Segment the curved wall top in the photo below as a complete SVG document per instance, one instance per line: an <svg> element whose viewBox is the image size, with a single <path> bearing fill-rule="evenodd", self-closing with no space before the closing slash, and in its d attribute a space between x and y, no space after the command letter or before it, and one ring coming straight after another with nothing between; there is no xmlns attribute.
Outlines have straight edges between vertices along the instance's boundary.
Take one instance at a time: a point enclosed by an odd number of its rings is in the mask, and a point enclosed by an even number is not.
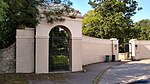
<svg viewBox="0 0 150 84"><path fill-rule="evenodd" d="M82 19L80 18L73 19L66 17L65 16L65 21L61 22L54 22L52 25L51 23L47 23L47 22L44 18L36 28L36 37L43 38L48 38L49 36L50 30L55 27L61 25L59 26L63 26L67 28L69 29L67 30L70 30L72 37L73 38L77 37L80 38L82 37Z"/></svg>

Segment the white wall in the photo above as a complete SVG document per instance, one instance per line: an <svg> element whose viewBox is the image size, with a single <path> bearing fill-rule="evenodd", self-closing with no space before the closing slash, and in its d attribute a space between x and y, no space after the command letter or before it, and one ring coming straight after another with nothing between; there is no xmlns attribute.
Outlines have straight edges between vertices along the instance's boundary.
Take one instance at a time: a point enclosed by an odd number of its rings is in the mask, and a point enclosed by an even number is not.
<svg viewBox="0 0 150 84"><path fill-rule="evenodd" d="M115 55L115 60L119 60L118 55L119 57L119 45L118 41L120 41L116 39L118 38L110 38L110 39L112 43L112 55Z"/></svg>
<svg viewBox="0 0 150 84"><path fill-rule="evenodd" d="M132 50L129 50L133 53L130 55L135 56L135 59L141 59L150 58L150 41L146 40L139 40L131 39L129 43L131 43L131 48L130 49ZM137 45L137 46L136 47L136 45Z"/></svg>
<svg viewBox="0 0 150 84"><path fill-rule="evenodd" d="M150 58L150 41L138 41L138 46L139 46L137 55L138 53L139 55L140 60L141 59L146 58Z"/></svg>
<svg viewBox="0 0 150 84"><path fill-rule="evenodd" d="M105 61L105 55L111 55L109 56L115 55L117 61L118 51L118 40L114 38L110 39L101 39L84 36L82 36L82 18L78 18L74 19L66 18L64 22L59 22L51 24L49 23L44 19L38 25L36 29L36 34L35 36L34 29L27 29L27 28L24 30L17 30L16 43L16 72L19 73L29 73L34 72L34 68L35 69L35 73L49 73L49 34L52 28L53 28L60 25L63 26L65 26L67 28L71 35L72 45L71 50L72 50L71 57L71 62L72 62L70 67L72 72L79 71L83 70L82 69L82 65L85 65L98 62L102 62ZM36 39L36 43L34 43L34 36ZM34 50L35 52L35 58L34 55Z"/></svg>
<svg viewBox="0 0 150 84"><path fill-rule="evenodd" d="M27 29L17 29L16 42L16 73L29 73L34 72L34 29L30 28L25 28Z"/></svg>
<svg viewBox="0 0 150 84"><path fill-rule="evenodd" d="M129 56L131 59L139 59L139 55L137 54L138 50L138 46L137 48L134 46L138 45L137 39L131 39L129 42L129 52L130 52ZM132 57L133 57L134 58L132 58Z"/></svg>
<svg viewBox="0 0 150 84"><path fill-rule="evenodd" d="M84 36L82 36L82 53L83 59L82 57L83 61L82 59L82 64L85 65L98 62L104 62L105 60L105 55L109 55L112 56L112 41L108 39L101 39L95 38ZM119 53L114 54L116 55Z"/></svg>
<svg viewBox="0 0 150 84"><path fill-rule="evenodd" d="M46 18L41 21L38 25L36 29L36 73L49 73L48 67L49 69L49 63L48 65L49 61L49 34L52 28L56 27L57 26L63 26L67 28L71 35L71 38L70 39L72 40L71 44L72 42L72 47L71 51L72 49L71 58L72 58L71 61L72 62L70 66L71 68L70 72L71 71L73 72L77 71L81 71L82 69L82 51L81 53L82 45L82 18L80 18L72 19L68 17L64 17L65 19L65 21L60 22L56 22L52 24L48 23L47 22Z"/></svg>

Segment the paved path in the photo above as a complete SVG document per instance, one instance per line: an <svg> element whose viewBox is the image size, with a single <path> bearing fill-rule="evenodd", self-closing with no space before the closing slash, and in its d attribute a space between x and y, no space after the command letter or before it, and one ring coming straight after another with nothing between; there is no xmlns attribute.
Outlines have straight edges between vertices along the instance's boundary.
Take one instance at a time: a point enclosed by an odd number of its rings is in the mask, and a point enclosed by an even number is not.
<svg viewBox="0 0 150 84"><path fill-rule="evenodd" d="M99 82L99 84L125 84L133 81L142 80L150 78L150 59L146 59L148 60L135 61L129 62L118 66L114 66L106 71L100 79Z"/></svg>
<svg viewBox="0 0 150 84"><path fill-rule="evenodd" d="M58 81L41 80L30 80L30 84L91 84L96 83L97 76L98 76L102 73L108 68L112 66L122 64L122 62L111 62L109 63L102 63L92 64L85 67L86 71L87 72L80 72L70 73L66 73L64 74L66 78L65 81L65 83L62 83Z"/></svg>
<svg viewBox="0 0 150 84"><path fill-rule="evenodd" d="M89 65L86 67L85 67L87 71L88 72L83 73L85 72L72 73L68 73L66 77L67 77L66 84L92 84L96 82L97 76L104 72L106 69L110 67L115 65L122 64L121 62L112 62L110 63L101 63Z"/></svg>

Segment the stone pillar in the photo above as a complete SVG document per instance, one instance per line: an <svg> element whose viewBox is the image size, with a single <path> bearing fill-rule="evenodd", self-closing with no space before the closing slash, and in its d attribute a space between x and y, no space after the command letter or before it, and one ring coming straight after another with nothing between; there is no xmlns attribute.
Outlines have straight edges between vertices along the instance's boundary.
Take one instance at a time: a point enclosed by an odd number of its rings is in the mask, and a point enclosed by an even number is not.
<svg viewBox="0 0 150 84"><path fill-rule="evenodd" d="M72 40L72 72L79 71L83 70L82 69L82 38L80 37L74 37Z"/></svg>
<svg viewBox="0 0 150 84"><path fill-rule="evenodd" d="M36 65L35 63L36 67L35 72L38 73L49 73L49 36L36 36L36 55L35 60L36 58Z"/></svg>
<svg viewBox="0 0 150 84"><path fill-rule="evenodd" d="M34 29L32 28L27 28L23 29L17 29L16 34L16 73L29 73L34 72Z"/></svg>
<svg viewBox="0 0 150 84"><path fill-rule="evenodd" d="M138 48L137 39L131 39L129 42L130 46L129 47L129 52L131 52L131 54L130 55L132 60L139 59L139 57L136 52L138 51Z"/></svg>
<svg viewBox="0 0 150 84"><path fill-rule="evenodd" d="M119 47L118 49L119 45L118 40L116 38L112 38L110 39L112 42L112 55L115 55L115 60L119 60L118 56L119 54Z"/></svg>

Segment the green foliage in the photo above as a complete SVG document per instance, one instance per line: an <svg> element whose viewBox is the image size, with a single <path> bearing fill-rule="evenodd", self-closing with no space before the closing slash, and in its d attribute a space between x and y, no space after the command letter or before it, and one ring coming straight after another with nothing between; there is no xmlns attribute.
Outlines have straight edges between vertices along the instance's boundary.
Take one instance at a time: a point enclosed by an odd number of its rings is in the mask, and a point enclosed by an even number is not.
<svg viewBox="0 0 150 84"><path fill-rule="evenodd" d="M51 56L52 61L53 59L53 64L56 65L66 65L66 62L68 62L68 57L63 55L59 55L57 56Z"/></svg>
<svg viewBox="0 0 150 84"><path fill-rule="evenodd" d="M4 0L0 0L0 21L1 23L4 19L5 15L5 10L7 9L8 5L4 2L2 1Z"/></svg>
<svg viewBox="0 0 150 84"><path fill-rule="evenodd" d="M112 38L118 38L119 40L120 48L120 52L124 52L123 51L124 42L128 42L128 40L134 37L136 37L134 33L135 32L137 32L137 30L133 28L133 22L131 18L135 13L136 15L136 10L138 5L136 1L134 0L90 0L89 3L94 9L94 10L89 12L86 14L82 24L83 30L83 34L86 35L99 38L103 38L107 39Z"/></svg>
<svg viewBox="0 0 150 84"><path fill-rule="evenodd" d="M53 28L50 33L50 43L51 41L50 45L51 43L50 47L50 51L55 55L64 55L69 52L69 46L68 48L69 43L68 38L69 40L69 36L67 32L61 27L55 27L57 28ZM54 52L56 53L53 53Z"/></svg>
<svg viewBox="0 0 150 84"><path fill-rule="evenodd" d="M9 28L11 26L13 28L17 28L21 26L30 27L34 27L34 29L37 24L38 24L38 20L37 18L39 14L39 12L37 8L37 6L39 3L39 1L35 0L4 0L9 6L9 7L6 13L7 17L8 18L4 18L7 19L6 24L8 24Z"/></svg>
<svg viewBox="0 0 150 84"><path fill-rule="evenodd" d="M39 3L39 1L35 0L3 0L8 6L6 10L5 11L5 17L4 17L2 22L0 24L0 49L5 48L9 46L14 42L15 42L16 29L18 28L31 27L35 28L38 23L38 19L37 18L39 14L39 12L37 8L37 6Z"/></svg>
<svg viewBox="0 0 150 84"><path fill-rule="evenodd" d="M46 6L44 7L48 9L45 11L44 12L45 16L46 15L48 23L51 23L59 21L63 21L66 19L62 18L62 16L67 15L69 15L69 13L73 13L77 14L81 12L77 11L69 6L73 5L71 4L73 3L69 0L62 0L64 1L60 0L49 0L51 1L48 0L47 4L43 4L43 6ZM52 4L49 4L50 3Z"/></svg>
<svg viewBox="0 0 150 84"><path fill-rule="evenodd" d="M72 5L73 3L69 0L40 0L43 2L47 4L52 4L50 3L58 4L62 4L68 6L68 7Z"/></svg>
<svg viewBox="0 0 150 84"><path fill-rule="evenodd" d="M57 4L63 4L67 7L71 5L72 3L68 0L63 0L65 1L61 0L0 0L0 49L5 48L9 46L13 43L15 42L16 30L18 28L24 29L25 27L29 27L36 28L36 27L39 22L39 12L38 7L45 3L48 4L54 3ZM50 17L53 14L49 14ZM5 8L5 12L4 10Z"/></svg>
<svg viewBox="0 0 150 84"><path fill-rule="evenodd" d="M50 71L54 71L58 69L58 70L61 69L68 70L69 58L69 50L70 52L69 45L69 36L67 31L64 30L66 29L62 26L58 26L60 27L56 27L51 30L50 35L50 46L49 44L50 50Z"/></svg>
<svg viewBox="0 0 150 84"><path fill-rule="evenodd" d="M139 31L138 36L139 34L139 38L137 39L142 40L150 40L150 20L149 19L146 19L142 20L138 22L137 21L134 25L135 29L138 29Z"/></svg>

